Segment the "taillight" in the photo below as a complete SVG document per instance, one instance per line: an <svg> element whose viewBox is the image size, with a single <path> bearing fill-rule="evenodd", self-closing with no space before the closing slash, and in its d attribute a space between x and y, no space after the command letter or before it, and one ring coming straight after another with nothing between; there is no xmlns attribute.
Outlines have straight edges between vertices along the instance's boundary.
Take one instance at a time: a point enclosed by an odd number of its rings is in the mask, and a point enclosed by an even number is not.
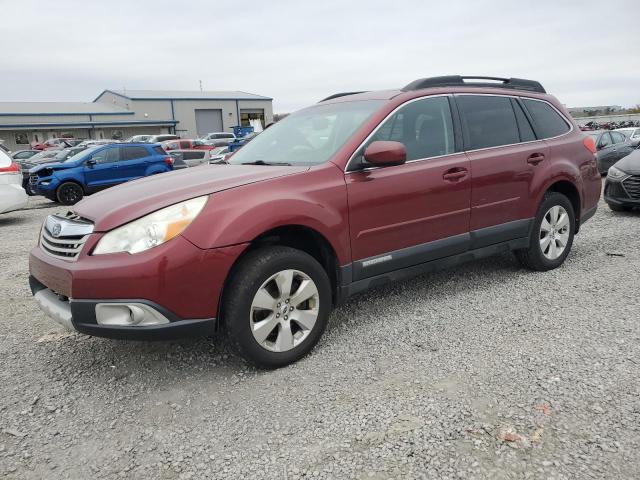
<svg viewBox="0 0 640 480"><path fill-rule="evenodd" d="M14 161L12 161L9 166L0 168L0 174L13 174L18 173L21 171L19 165Z"/></svg>
<svg viewBox="0 0 640 480"><path fill-rule="evenodd" d="M168 165L172 165L174 164L174 160L173 157L169 156L165 157L164 158L164 163Z"/></svg>
<svg viewBox="0 0 640 480"><path fill-rule="evenodd" d="M588 136L583 141L584 146L588 149L591 153L596 154L597 151L594 139L592 137Z"/></svg>

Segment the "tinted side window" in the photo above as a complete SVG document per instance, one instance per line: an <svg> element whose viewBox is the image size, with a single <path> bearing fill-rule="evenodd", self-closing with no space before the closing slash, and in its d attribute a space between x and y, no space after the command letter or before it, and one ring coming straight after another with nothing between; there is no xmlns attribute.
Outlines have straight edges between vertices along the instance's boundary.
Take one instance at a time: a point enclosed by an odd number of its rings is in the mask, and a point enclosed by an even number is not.
<svg viewBox="0 0 640 480"><path fill-rule="evenodd" d="M166 152L163 148L159 146L155 146L154 148L153 146L153 150L156 154L166 156L167 153Z"/></svg>
<svg viewBox="0 0 640 480"><path fill-rule="evenodd" d="M511 103L510 98L497 96L461 95L455 98L460 108L463 121L466 126L466 148L470 150L520 143L519 134L515 115Z"/></svg>
<svg viewBox="0 0 640 480"><path fill-rule="evenodd" d="M131 147L123 147L124 151L123 160L130 160L147 157L149 154L145 148L140 146L135 146Z"/></svg>
<svg viewBox="0 0 640 480"><path fill-rule="evenodd" d="M612 142L609 132L605 132L601 137L599 141L598 146L602 148L609 146L613 143Z"/></svg>
<svg viewBox="0 0 640 480"><path fill-rule="evenodd" d="M192 159L200 159L204 158L206 152L204 151L184 151L186 152L182 152L182 154L183 158L187 160Z"/></svg>
<svg viewBox="0 0 640 480"><path fill-rule="evenodd" d="M407 151L407 161L426 158L455 153L455 144L451 113L447 97L433 97L412 102L404 106L384 122L365 147L372 142L378 140L398 141L404 144Z"/></svg>
<svg viewBox="0 0 640 480"><path fill-rule="evenodd" d="M176 143L179 143L179 148L184 149L188 149L192 146L191 145L189 141L181 141Z"/></svg>
<svg viewBox="0 0 640 480"><path fill-rule="evenodd" d="M91 157L97 164L101 164L117 162L119 159L119 150L121 150L117 147L115 148L111 148L100 151L96 153Z"/></svg>
<svg viewBox="0 0 640 480"><path fill-rule="evenodd" d="M523 142L532 141L536 139L535 135L531 126L528 119L522 109L519 103L513 98L512 103L515 113L517 121L518 128L520 133L520 140Z"/></svg>
<svg viewBox="0 0 640 480"><path fill-rule="evenodd" d="M546 103L541 101L526 99L522 100L533 119L534 124L540 138L548 138L561 135L569 131L570 127L567 123L553 107Z"/></svg>
<svg viewBox="0 0 640 480"><path fill-rule="evenodd" d="M622 134L618 132L610 132L611 135L613 140L613 143L621 143L626 141L626 137Z"/></svg>

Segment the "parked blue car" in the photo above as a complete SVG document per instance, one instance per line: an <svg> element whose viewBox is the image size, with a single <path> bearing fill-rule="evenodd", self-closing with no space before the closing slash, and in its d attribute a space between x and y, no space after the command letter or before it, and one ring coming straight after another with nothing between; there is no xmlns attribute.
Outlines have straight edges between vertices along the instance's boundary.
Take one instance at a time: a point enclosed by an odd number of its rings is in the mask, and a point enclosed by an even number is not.
<svg viewBox="0 0 640 480"><path fill-rule="evenodd" d="M29 170L29 184L39 194L65 205L74 205L86 195L131 180L173 170L173 160L159 144L144 144L128 143L126 144L112 144L90 147L60 163L52 163L35 167Z"/></svg>

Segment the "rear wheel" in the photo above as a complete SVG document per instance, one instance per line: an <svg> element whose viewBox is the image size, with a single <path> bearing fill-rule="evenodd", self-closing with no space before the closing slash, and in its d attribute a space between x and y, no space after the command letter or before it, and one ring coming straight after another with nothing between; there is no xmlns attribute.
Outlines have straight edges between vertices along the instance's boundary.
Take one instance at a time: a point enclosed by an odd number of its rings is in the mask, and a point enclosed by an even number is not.
<svg viewBox="0 0 640 480"><path fill-rule="evenodd" d="M533 270L546 271L559 267L567 257L571 249L575 231L575 216L572 205L567 197L557 192L547 192L540 205L531 233L529 248L515 251L516 256L523 265Z"/></svg>
<svg viewBox="0 0 640 480"><path fill-rule="evenodd" d="M72 205L78 202L83 198L84 194L82 187L78 184L74 182L65 182L60 185L56 191L56 197L59 203L66 205Z"/></svg>
<svg viewBox="0 0 640 480"><path fill-rule="evenodd" d="M331 308L331 287L327 274L321 265L312 257L304 252L289 247L275 246L261 248L247 254L234 270L225 289L222 307L222 319L232 345L245 359L262 368L277 368L294 362L308 353L317 343L325 328Z"/></svg>

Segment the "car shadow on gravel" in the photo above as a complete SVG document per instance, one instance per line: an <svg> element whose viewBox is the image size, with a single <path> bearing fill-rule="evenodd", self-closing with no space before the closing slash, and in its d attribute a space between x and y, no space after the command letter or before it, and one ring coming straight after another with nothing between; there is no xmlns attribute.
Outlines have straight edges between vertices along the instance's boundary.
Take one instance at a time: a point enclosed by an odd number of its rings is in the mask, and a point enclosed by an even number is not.
<svg viewBox="0 0 640 480"><path fill-rule="evenodd" d="M4 214L0 215L0 228L4 227L8 227L18 225L27 222L27 218L19 216L16 216L17 211Z"/></svg>

